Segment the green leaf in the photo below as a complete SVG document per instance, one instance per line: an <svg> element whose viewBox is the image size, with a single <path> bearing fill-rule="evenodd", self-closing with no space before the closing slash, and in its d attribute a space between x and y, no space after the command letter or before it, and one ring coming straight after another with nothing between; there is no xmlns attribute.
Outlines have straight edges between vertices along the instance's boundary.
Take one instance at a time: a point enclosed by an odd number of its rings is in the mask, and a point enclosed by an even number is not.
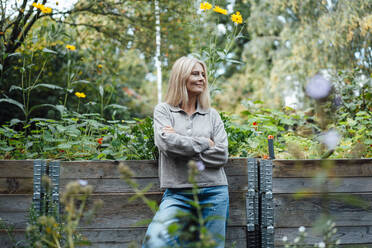
<svg viewBox="0 0 372 248"><path fill-rule="evenodd" d="M83 83L84 84L89 84L92 82L85 80L76 80L78 81L74 81L71 83L72 85L75 84Z"/></svg>
<svg viewBox="0 0 372 248"><path fill-rule="evenodd" d="M101 86L103 85L99 85L99 93L101 96L102 97L103 97L104 91L103 87Z"/></svg>
<svg viewBox="0 0 372 248"><path fill-rule="evenodd" d="M26 112L25 112L23 104L22 104L19 102L15 100L7 98L2 98L1 100L0 98L0 103L2 102L6 102L14 105L21 109L26 116Z"/></svg>
<svg viewBox="0 0 372 248"><path fill-rule="evenodd" d="M171 235L175 235L178 230L180 229L180 227L178 223L173 223L169 225L168 228L168 233Z"/></svg>
<svg viewBox="0 0 372 248"><path fill-rule="evenodd" d="M39 104L41 105L36 105L31 108L29 112L30 113L37 109L44 107L47 107L55 109L58 111L59 111L58 107L57 109L55 105L49 104Z"/></svg>
<svg viewBox="0 0 372 248"><path fill-rule="evenodd" d="M60 149L70 149L71 148L71 144L67 143L62 143L64 144L59 144L57 147Z"/></svg>
<svg viewBox="0 0 372 248"><path fill-rule="evenodd" d="M59 86L50 84L38 84L34 86L30 89L32 90L39 87L43 87L55 90L57 89L58 90L63 90L63 88Z"/></svg>
<svg viewBox="0 0 372 248"><path fill-rule="evenodd" d="M14 150L15 148L10 146L4 147L0 146L0 150L6 152L8 152Z"/></svg>
<svg viewBox="0 0 372 248"><path fill-rule="evenodd" d="M3 68L3 65L1 63L0 65L0 69L2 72Z"/></svg>
<svg viewBox="0 0 372 248"><path fill-rule="evenodd" d="M47 48L44 48L42 51L46 53L57 54L59 54L55 51L51 50Z"/></svg>
<svg viewBox="0 0 372 248"><path fill-rule="evenodd" d="M11 119L10 124L10 126L12 126L22 122L21 120L14 118L15 119Z"/></svg>
<svg viewBox="0 0 372 248"><path fill-rule="evenodd" d="M19 56L22 54L18 52L15 53L12 53L8 55L8 57L15 56Z"/></svg>
<svg viewBox="0 0 372 248"><path fill-rule="evenodd" d="M116 109L120 109L125 111L128 109L126 108L128 107L117 104L112 104L105 106L104 109L111 108Z"/></svg>
<svg viewBox="0 0 372 248"><path fill-rule="evenodd" d="M226 61L234 64L245 64L245 63L240 61L231 59L227 59Z"/></svg>
<svg viewBox="0 0 372 248"><path fill-rule="evenodd" d="M20 87L15 85L12 85L9 90L9 92L12 92L14 90L18 90L22 91L24 90Z"/></svg>

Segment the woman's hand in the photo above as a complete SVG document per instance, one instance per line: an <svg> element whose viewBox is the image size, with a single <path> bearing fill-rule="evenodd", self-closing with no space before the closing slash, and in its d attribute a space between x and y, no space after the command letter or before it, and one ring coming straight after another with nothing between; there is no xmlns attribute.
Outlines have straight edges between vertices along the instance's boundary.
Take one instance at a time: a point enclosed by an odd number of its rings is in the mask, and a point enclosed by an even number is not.
<svg viewBox="0 0 372 248"><path fill-rule="evenodd" d="M174 129L170 126L167 126L163 128L163 131L167 133L176 133Z"/></svg>
<svg viewBox="0 0 372 248"><path fill-rule="evenodd" d="M214 147L215 145L214 141L210 139L209 140L209 145L210 147Z"/></svg>

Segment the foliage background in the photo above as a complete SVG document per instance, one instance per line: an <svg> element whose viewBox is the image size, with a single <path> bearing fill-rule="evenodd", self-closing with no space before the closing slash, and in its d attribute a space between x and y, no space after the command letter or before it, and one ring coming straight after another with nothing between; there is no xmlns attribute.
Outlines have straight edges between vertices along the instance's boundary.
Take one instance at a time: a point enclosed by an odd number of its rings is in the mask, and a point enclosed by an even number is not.
<svg viewBox="0 0 372 248"><path fill-rule="evenodd" d="M214 1L210 3L227 8L229 16L199 9L199 1L178 1L160 0L161 36L161 59L163 66L164 92L171 64L180 56L193 53L207 61L212 72L210 76L214 81L212 95L214 108L226 113L225 124L229 132L230 142L230 154L234 156L266 156L266 135L275 135L278 152L284 157L320 157L326 152L317 139L322 132L335 127L341 135L340 144L331 156L344 157L369 157L371 148L371 55L372 3L367 0L319 0L256 0ZM3 158L15 158L39 156L50 156L67 159L118 158L135 157L151 138L151 133L136 132L134 119L150 116L156 103L156 69L154 64L155 46L154 1L114 0L97 1L79 0L68 10L53 9L52 13L44 13L32 7L33 1L1 1L0 44L0 97L1 149ZM319 72L332 83L332 91L328 98L316 101L306 96L305 87L309 79ZM236 37L230 35L236 27L229 15L239 10L244 20ZM73 154L79 140L87 140L87 146ZM129 141L137 148L120 153ZM55 1L43 0L44 6L55 5ZM86 98L75 97L75 92L85 92ZM154 149L149 147L145 156L153 156ZM69 155L59 155L58 150L71 151ZM37 141L40 137L49 139L48 144ZM97 147L97 139L103 137L105 142ZM291 151L290 147L301 147L304 151ZM66 49L66 44L77 47L73 51ZM43 146L51 148L52 153L44 150ZM140 143L133 143L134 138Z"/></svg>

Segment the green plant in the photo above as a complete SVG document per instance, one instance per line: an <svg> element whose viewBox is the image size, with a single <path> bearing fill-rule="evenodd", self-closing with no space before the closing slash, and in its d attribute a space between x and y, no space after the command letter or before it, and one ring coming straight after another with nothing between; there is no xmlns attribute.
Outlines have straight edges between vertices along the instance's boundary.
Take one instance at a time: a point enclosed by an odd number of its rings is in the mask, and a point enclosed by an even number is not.
<svg viewBox="0 0 372 248"><path fill-rule="evenodd" d="M321 241L314 244L308 244L304 241L308 235L304 226L298 228L299 233L291 242L286 235L281 238L285 248L298 248L307 247L330 248L336 248L340 244L340 240L335 238L336 231L335 224L332 220L328 219L323 219L315 224L314 228L321 236Z"/></svg>
<svg viewBox="0 0 372 248"><path fill-rule="evenodd" d="M197 32L197 36L195 38L196 47L193 55L205 62L208 67L208 80L212 94L217 88L216 81L222 75L220 71L227 64L243 64L240 60L233 59L234 55L232 50L233 46L242 36L241 34L244 29L245 24L242 16L239 11L228 15L228 10L216 5L214 6L207 2L200 3L200 14L194 14L194 23L191 25L196 29L205 31L203 32ZM221 25L232 22L232 26L225 27L225 31L221 40L221 31L219 25Z"/></svg>
<svg viewBox="0 0 372 248"><path fill-rule="evenodd" d="M66 188L61 198L61 202L65 208L62 215L59 214L54 205L50 205L51 191L51 182L49 178L45 176L43 178L43 182L46 192L42 201L42 206L49 204L47 209L43 206L41 212L37 212L33 205L30 211L29 218L29 223L26 230L26 247L45 247L68 248L73 248L77 246L90 245L90 242L78 232L78 228L79 224L83 218L88 219L102 206L102 202L98 201L94 202L91 208L86 207L87 201L92 192L92 187L83 180L74 181L67 184Z"/></svg>

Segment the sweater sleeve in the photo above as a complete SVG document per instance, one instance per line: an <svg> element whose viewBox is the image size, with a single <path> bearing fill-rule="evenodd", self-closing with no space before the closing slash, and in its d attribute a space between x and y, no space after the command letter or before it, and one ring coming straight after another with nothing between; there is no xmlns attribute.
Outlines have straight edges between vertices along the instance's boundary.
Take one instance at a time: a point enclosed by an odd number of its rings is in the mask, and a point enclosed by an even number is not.
<svg viewBox="0 0 372 248"><path fill-rule="evenodd" d="M167 126L171 126L171 117L168 110L164 104L160 104L155 107L154 114L154 127L155 145L162 151L169 155L191 157L208 149L209 145L209 139L205 137L192 137L186 136L176 133L168 133L163 131L163 128Z"/></svg>
<svg viewBox="0 0 372 248"><path fill-rule="evenodd" d="M215 146L209 148L201 153L200 157L206 167L211 167L218 168L223 166L227 163L228 157L228 143L227 134L224 128L224 125L219 114L216 110L212 109L211 112L212 116L213 134L213 139Z"/></svg>

